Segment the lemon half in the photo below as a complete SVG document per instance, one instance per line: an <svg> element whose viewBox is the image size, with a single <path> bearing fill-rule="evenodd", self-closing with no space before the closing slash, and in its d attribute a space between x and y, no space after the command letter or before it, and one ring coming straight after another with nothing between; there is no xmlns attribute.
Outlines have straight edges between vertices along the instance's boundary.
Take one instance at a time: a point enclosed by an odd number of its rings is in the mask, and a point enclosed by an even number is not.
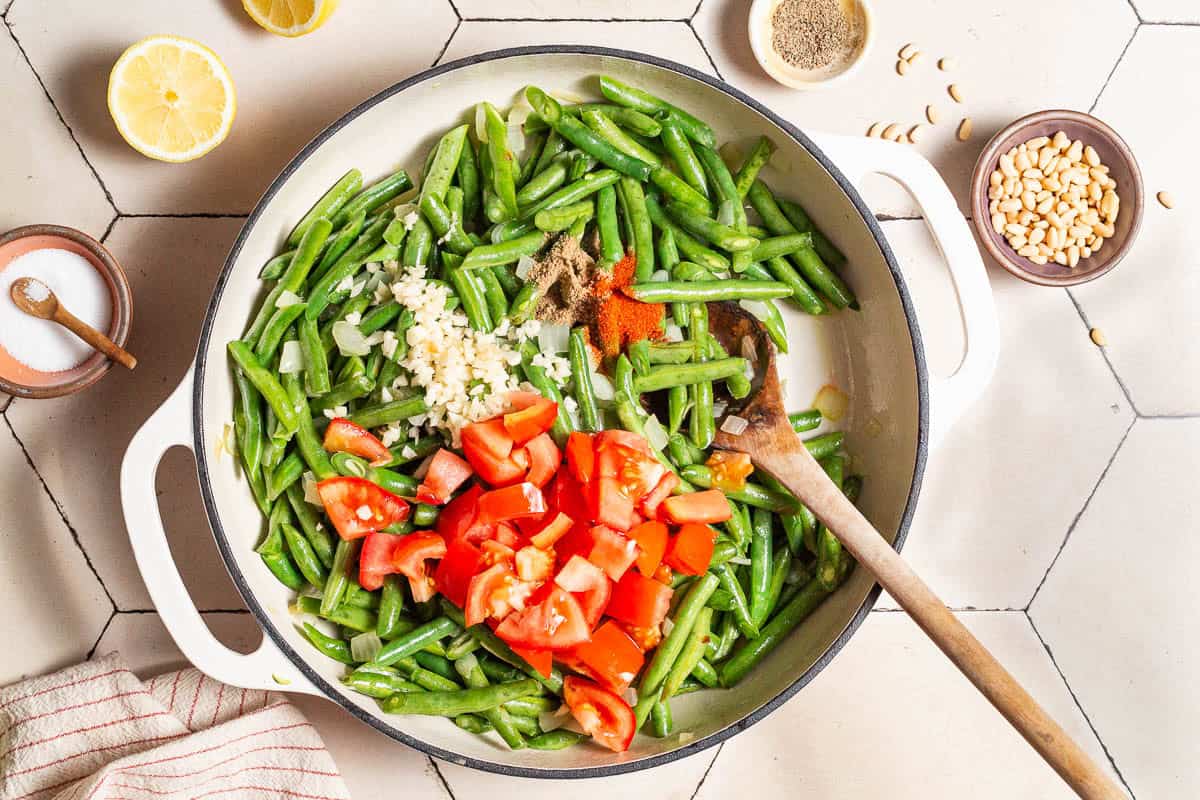
<svg viewBox="0 0 1200 800"><path fill-rule="evenodd" d="M228 135L236 113L236 94L229 71L213 51L198 42L175 36L153 36L135 43L122 54L112 69L108 90L108 107L119 133L132 147L150 158L171 162L184 162L200 157L221 143Z"/></svg>
<svg viewBox="0 0 1200 800"><path fill-rule="evenodd" d="M287 37L297 37L313 32L322 26L337 8L338 0L243 0L243 6L246 12L259 26L274 34Z"/></svg>

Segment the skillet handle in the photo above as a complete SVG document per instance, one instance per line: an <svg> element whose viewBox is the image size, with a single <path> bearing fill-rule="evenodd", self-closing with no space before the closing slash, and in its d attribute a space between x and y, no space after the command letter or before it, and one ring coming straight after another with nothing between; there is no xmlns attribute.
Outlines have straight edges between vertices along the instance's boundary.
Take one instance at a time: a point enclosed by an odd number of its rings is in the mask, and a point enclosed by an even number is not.
<svg viewBox="0 0 1200 800"><path fill-rule="evenodd" d="M956 291L966 339L964 356L956 371L948 377L931 377L931 447L937 447L951 427L980 395L992 376L999 352L999 328L988 275L971 231L947 185L930 162L906 146L891 142L861 137L814 135L814 139L853 183L858 184L867 173L878 173L896 180L908 189L919 206L932 235L946 262Z"/></svg>
<svg viewBox="0 0 1200 800"><path fill-rule="evenodd" d="M181 383L135 434L122 460L120 480L121 499L127 529L137 565L158 613L178 647L193 665L216 680L235 686L251 689L293 691L314 694L321 694L277 648L270 638L264 636L261 646L253 653L243 654L230 650L212 635L190 597L171 554L162 521L155 489L155 476L163 454L173 446L193 447L191 425L193 373L190 368Z"/></svg>

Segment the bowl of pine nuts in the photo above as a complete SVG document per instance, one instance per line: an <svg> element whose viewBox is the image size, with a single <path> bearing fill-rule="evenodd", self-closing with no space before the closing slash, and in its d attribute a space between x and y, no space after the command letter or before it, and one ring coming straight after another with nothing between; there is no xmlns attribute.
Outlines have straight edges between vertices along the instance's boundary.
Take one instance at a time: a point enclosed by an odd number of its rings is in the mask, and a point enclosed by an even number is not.
<svg viewBox="0 0 1200 800"><path fill-rule="evenodd" d="M1113 269L1130 249L1140 227L1143 207L1143 190L1140 170L1131 149L1111 127L1089 114L1066 110L1049 110L1025 116L997 133L987 144L975 166L972 181L972 219L985 249L1003 268L1022 279L1046 286L1070 286L1093 280Z"/></svg>

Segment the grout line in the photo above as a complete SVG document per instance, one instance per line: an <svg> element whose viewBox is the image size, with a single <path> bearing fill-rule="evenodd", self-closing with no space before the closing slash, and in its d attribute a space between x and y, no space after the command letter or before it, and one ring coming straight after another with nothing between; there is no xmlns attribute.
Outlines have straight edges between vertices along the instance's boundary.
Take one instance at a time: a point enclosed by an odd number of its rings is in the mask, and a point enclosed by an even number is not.
<svg viewBox="0 0 1200 800"><path fill-rule="evenodd" d="M14 399L11 395L0 396L0 415L5 414L7 410L11 405Z"/></svg>
<svg viewBox="0 0 1200 800"><path fill-rule="evenodd" d="M198 613L202 614L217 614L246 615L250 614L249 610L242 608L227 608L201 609L197 608ZM141 615L158 614L157 608L150 608L146 609L142 608L126 609L117 607L116 613L120 614Z"/></svg>
<svg viewBox="0 0 1200 800"><path fill-rule="evenodd" d="M971 606L951 607L947 605L947 609L953 613L989 613L1024 612L1025 608L1005 607L983 608ZM908 613L902 608L879 607L871 609L871 613Z"/></svg>
<svg viewBox="0 0 1200 800"><path fill-rule="evenodd" d="M472 22L479 22L502 23L507 22L530 23L557 22L623 23L636 22L681 22L686 23L690 22L690 18L642 18L638 17L622 18L552 17L548 18L532 17L460 17L461 21Z"/></svg>
<svg viewBox="0 0 1200 800"><path fill-rule="evenodd" d="M1188 21L1172 21L1168 20L1156 21L1152 21L1142 20L1141 25L1161 27L1200 27L1200 21L1196 22Z"/></svg>
<svg viewBox="0 0 1200 800"><path fill-rule="evenodd" d="M145 219L234 219L244 219L248 217L247 213L197 212L165 213L144 212L118 213L118 218Z"/></svg>
<svg viewBox="0 0 1200 800"><path fill-rule="evenodd" d="M99 238L100 243L104 244L116 225L120 218L120 214L115 214L108 224L103 233Z"/></svg>
<svg viewBox="0 0 1200 800"><path fill-rule="evenodd" d="M1118 68L1141 26L1140 22L1135 26L1129 38L1105 79L1087 113L1092 113L1097 106L1104 92Z"/></svg>
<svg viewBox="0 0 1200 800"><path fill-rule="evenodd" d="M111 193L96 169L86 154L74 131L66 121L37 70L34 67L28 55L21 44L6 14L1 18L9 34L21 55L43 91L49 103L77 149L81 157L94 176L114 212L119 214L120 212Z"/></svg>
<svg viewBox="0 0 1200 800"><path fill-rule="evenodd" d="M695 18L699 13L703 4L704 0L698 0L695 7L689 16L689 22L695 19Z"/></svg>
<svg viewBox="0 0 1200 800"><path fill-rule="evenodd" d="M713 757L703 774L695 789L690 797L690 800L695 800L699 794L707 778L725 746L725 742L720 742Z"/></svg>
<svg viewBox="0 0 1200 800"><path fill-rule="evenodd" d="M93 657L101 641L118 613L114 607L96 639L86 655L85 660L91 660Z"/></svg>
<svg viewBox="0 0 1200 800"><path fill-rule="evenodd" d="M461 21L463 17L460 11L455 4L454 0L447 0L450 7L459 21Z"/></svg>
<svg viewBox="0 0 1200 800"><path fill-rule="evenodd" d="M1131 409L1137 418L1143 416L1133 399L1131 392L1116 370L1109 357L1106 347L1097 347L1115 380L1125 397ZM1068 288L1064 289L1084 324L1090 332L1092 325L1081 305L1075 297L1071 290Z"/></svg>
<svg viewBox="0 0 1200 800"><path fill-rule="evenodd" d="M1114 758L1081 703L1079 699L1056 660L1051 650L1034 623L1027 610L1025 616L1068 692L1077 708L1095 737L1108 761L1122 784L1132 799L1136 800L1136 796L1116 763Z"/></svg>
<svg viewBox="0 0 1200 800"><path fill-rule="evenodd" d="M1112 466L1123 445L1138 420L1135 416L1125 431L1082 506L1072 520L1056 554L1046 569L1033 594L1025 607L1026 615L1033 604L1050 574L1065 548L1079 522Z"/></svg>
<svg viewBox="0 0 1200 800"><path fill-rule="evenodd" d="M921 215L895 215L884 213L875 213L876 220L881 222L898 221L919 221L925 218ZM969 222L969 218L964 218Z"/></svg>
<svg viewBox="0 0 1200 800"><path fill-rule="evenodd" d="M1135 15L1135 16L1139 23L1143 22L1142 16L1134 1L1135 0L1126 0L1127 3Z"/></svg>
<svg viewBox="0 0 1200 800"><path fill-rule="evenodd" d="M448 37L446 41L432 63L431 67L438 65L441 61L448 49L453 39L462 25L463 20L460 15L454 27Z"/></svg>
<svg viewBox="0 0 1200 800"><path fill-rule="evenodd" d="M439 767L437 761L430 756L426 756L426 757L446 792L452 800L456 800L454 793Z"/></svg>
<svg viewBox="0 0 1200 800"><path fill-rule="evenodd" d="M704 41L696 30L691 19L685 21L688 28L692 33L705 55L708 59L714 71L714 73L719 79L724 80L723 76L716 64Z"/></svg>
<svg viewBox="0 0 1200 800"><path fill-rule="evenodd" d="M97 580L110 603L114 609L118 606L115 601L82 544L78 533L71 524L62 507L54 496L45 480L37 468L28 450L13 428L11 421L5 414L3 418L12 436L22 451L28 464L40 482L44 491L51 501L84 559L87 566Z"/></svg>

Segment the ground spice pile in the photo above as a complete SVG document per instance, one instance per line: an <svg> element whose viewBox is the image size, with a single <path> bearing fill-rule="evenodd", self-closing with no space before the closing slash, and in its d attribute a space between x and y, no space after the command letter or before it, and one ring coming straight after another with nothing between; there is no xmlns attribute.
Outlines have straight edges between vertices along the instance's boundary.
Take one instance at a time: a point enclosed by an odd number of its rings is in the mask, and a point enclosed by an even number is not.
<svg viewBox="0 0 1200 800"><path fill-rule="evenodd" d="M783 0L772 13L772 46L784 61L797 68L810 70L821 69L838 61L856 46L856 33L839 0Z"/></svg>
<svg viewBox="0 0 1200 800"><path fill-rule="evenodd" d="M633 283L637 258L631 253L614 265L611 274L600 273L593 287L593 293L598 301L598 311L595 324L597 344L605 357L616 357L627 344L648 338L655 339L661 337L661 326L664 314L664 304L638 302L618 290Z"/></svg>

